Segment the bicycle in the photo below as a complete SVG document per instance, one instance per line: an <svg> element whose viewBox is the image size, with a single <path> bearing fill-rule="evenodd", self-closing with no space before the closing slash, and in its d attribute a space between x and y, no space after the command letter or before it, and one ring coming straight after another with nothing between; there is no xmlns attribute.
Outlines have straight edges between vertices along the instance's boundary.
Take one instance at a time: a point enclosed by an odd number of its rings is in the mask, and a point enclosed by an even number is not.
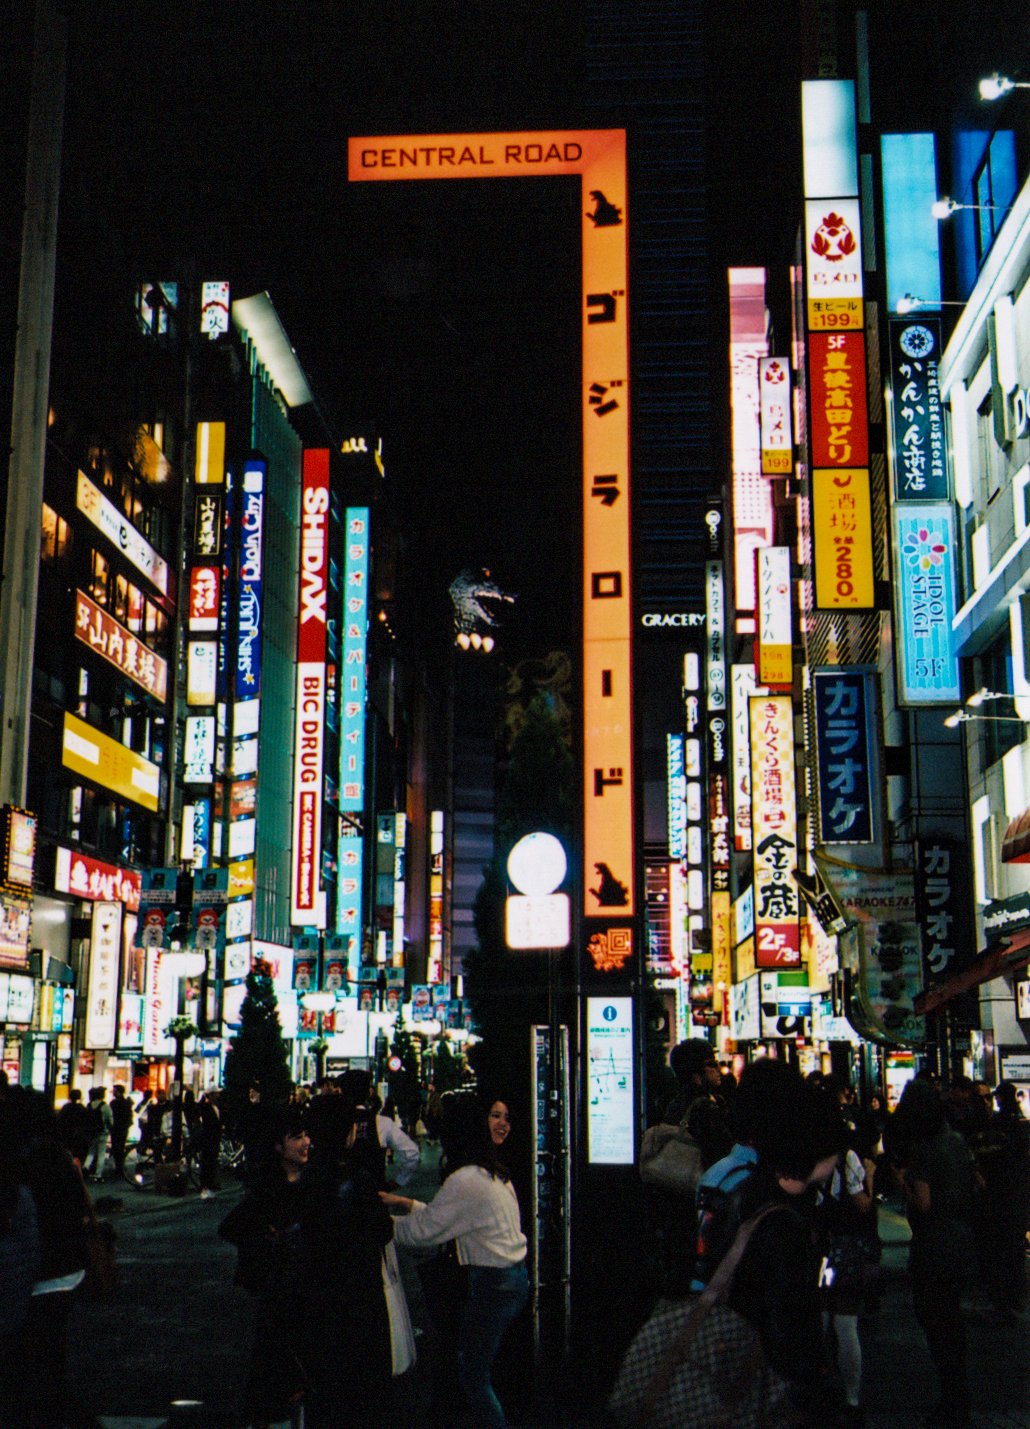
<svg viewBox="0 0 1030 1429"><path fill-rule="evenodd" d="M242 1179L244 1171L244 1149L242 1144L235 1141L227 1135L223 1134L219 1147L218 1162L218 1172L219 1178L226 1174ZM187 1174L191 1185L196 1189L201 1186L199 1149L194 1145L190 1145L185 1152Z"/></svg>

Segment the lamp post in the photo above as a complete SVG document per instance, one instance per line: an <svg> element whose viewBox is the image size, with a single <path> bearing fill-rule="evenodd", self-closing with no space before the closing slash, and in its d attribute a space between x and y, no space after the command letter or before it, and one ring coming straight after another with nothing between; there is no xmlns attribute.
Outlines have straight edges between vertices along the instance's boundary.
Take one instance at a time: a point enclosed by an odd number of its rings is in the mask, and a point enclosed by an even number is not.
<svg viewBox="0 0 1030 1429"><path fill-rule="evenodd" d="M323 1021L325 1014L335 1011L336 1003L335 993L328 991L312 991L303 995L301 1001L304 1008L317 1014L315 1051L316 1055L316 1082L321 1083L325 1076L326 1055L327 1047L323 1032Z"/></svg>

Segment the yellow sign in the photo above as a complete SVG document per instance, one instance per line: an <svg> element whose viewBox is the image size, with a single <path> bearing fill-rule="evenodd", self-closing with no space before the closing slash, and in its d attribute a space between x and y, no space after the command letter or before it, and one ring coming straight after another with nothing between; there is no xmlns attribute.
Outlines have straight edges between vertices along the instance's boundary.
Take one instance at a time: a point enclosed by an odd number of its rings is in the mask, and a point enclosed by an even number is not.
<svg viewBox="0 0 1030 1429"><path fill-rule="evenodd" d="M583 722L584 780L583 909L586 919L630 918L634 912L634 806L632 758L629 384L626 140L623 129L351 138L349 142L349 178L353 181L506 177L579 176L581 197L582 284L581 288L583 480Z"/></svg>
<svg viewBox="0 0 1030 1429"><path fill-rule="evenodd" d="M62 750L62 764L69 770L155 813L159 807L160 767L65 711Z"/></svg>
<svg viewBox="0 0 1030 1429"><path fill-rule="evenodd" d="M739 984L748 978L756 971L755 953L755 941L753 936L748 938L737 947L734 954L734 982Z"/></svg>
<svg viewBox="0 0 1030 1429"><path fill-rule="evenodd" d="M220 485L224 484L225 466L225 422L201 422L197 424L196 441L195 470L194 480L197 485L215 484Z"/></svg>
<svg viewBox="0 0 1030 1429"><path fill-rule="evenodd" d="M825 609L871 609L874 605L874 583L869 472L865 469L815 469L812 475L812 520L815 564L816 606Z"/></svg>
<svg viewBox="0 0 1030 1429"><path fill-rule="evenodd" d="M250 858L230 863L228 868L229 878L228 891L227 895L229 899L245 896L252 895L255 889L254 858Z"/></svg>
<svg viewBox="0 0 1030 1429"><path fill-rule="evenodd" d="M728 1008L729 990L733 980L731 921L731 895L727 892L713 892L711 896L712 972L714 1010L721 1012Z"/></svg>

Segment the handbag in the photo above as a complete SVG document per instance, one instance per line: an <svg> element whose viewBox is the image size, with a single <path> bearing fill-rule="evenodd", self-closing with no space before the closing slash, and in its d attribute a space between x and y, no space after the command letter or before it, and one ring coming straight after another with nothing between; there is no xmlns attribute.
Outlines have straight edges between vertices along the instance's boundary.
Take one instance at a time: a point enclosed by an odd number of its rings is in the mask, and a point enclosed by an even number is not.
<svg viewBox="0 0 1030 1429"><path fill-rule="evenodd" d="M725 1303L734 1275L755 1228L766 1216L783 1207L769 1205L744 1222L706 1289L697 1298L662 1302L630 1345L608 1404L610 1418L625 1429L683 1429L765 1429L790 1422L787 1382L767 1364L758 1330Z"/></svg>
<svg viewBox="0 0 1030 1429"><path fill-rule="evenodd" d="M645 1184L676 1195L693 1198L704 1168L700 1146L688 1135L677 1128L670 1134L668 1126L659 1126L645 1131L639 1160L640 1176Z"/></svg>

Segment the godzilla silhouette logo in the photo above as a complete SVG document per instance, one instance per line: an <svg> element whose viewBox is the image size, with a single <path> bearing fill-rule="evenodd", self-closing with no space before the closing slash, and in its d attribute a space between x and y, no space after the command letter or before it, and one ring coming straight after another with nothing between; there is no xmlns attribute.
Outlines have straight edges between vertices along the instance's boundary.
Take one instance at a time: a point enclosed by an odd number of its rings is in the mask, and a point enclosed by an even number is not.
<svg viewBox="0 0 1030 1429"><path fill-rule="evenodd" d="M454 612L455 629L458 633L470 634L477 629L497 627L497 617L484 602L514 604L515 596L502 591L491 578L489 570L482 570L478 575L467 569L460 572L451 583L449 590Z"/></svg>

